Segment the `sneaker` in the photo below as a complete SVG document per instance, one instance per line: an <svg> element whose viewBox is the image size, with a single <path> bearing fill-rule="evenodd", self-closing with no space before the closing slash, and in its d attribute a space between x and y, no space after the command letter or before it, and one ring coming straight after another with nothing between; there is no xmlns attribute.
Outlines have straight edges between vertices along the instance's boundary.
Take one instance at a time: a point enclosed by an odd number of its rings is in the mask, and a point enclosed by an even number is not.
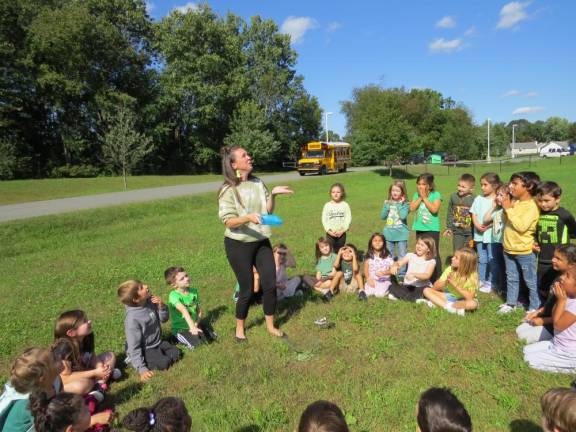
<svg viewBox="0 0 576 432"><path fill-rule="evenodd" d="M333 299L334 295L331 291L328 290L322 297L323 301L328 302L329 302Z"/></svg>
<svg viewBox="0 0 576 432"><path fill-rule="evenodd" d="M479 290L480 292L487 293L491 293L492 291L492 289L491 282L487 281L483 281L485 282L482 282L480 287Z"/></svg>
<svg viewBox="0 0 576 432"><path fill-rule="evenodd" d="M502 314L506 314L514 312L516 310L516 306L512 306L505 303L499 306L497 313Z"/></svg>
<svg viewBox="0 0 576 432"><path fill-rule="evenodd" d="M363 301L367 301L367 296L365 292L366 291L360 291L358 294L358 300Z"/></svg>
<svg viewBox="0 0 576 432"><path fill-rule="evenodd" d="M101 391L97 390L94 390L90 392L89 391L88 395L91 396L99 403L103 402L103 401L105 397L103 393Z"/></svg>
<svg viewBox="0 0 576 432"><path fill-rule="evenodd" d="M114 368L112 373L111 375L111 379L113 380L117 380L122 377L122 372L118 368Z"/></svg>
<svg viewBox="0 0 576 432"><path fill-rule="evenodd" d="M388 293L388 299L393 301L397 301L398 299L397 297L390 293L389 295Z"/></svg>
<svg viewBox="0 0 576 432"><path fill-rule="evenodd" d="M444 308L447 312L454 314L456 314L459 316L464 316L465 314L465 310L460 308L454 308L452 304L451 303L447 303Z"/></svg>
<svg viewBox="0 0 576 432"><path fill-rule="evenodd" d="M417 304L424 304L431 308L433 308L436 306L429 300L425 299L421 298L423 299L418 299L414 302Z"/></svg>

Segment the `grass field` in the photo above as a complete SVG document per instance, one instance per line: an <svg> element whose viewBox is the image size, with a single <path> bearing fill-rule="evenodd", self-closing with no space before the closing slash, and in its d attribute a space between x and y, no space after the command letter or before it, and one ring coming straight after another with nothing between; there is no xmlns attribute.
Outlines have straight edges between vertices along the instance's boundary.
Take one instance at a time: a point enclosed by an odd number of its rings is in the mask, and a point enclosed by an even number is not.
<svg viewBox="0 0 576 432"><path fill-rule="evenodd" d="M288 342L272 339L266 333L261 308L252 308L249 317L248 344L239 345L233 342L234 306L230 298L234 279L223 252L223 228L217 217L216 197L211 194L8 223L0 225L0 295L2 307L0 311L0 376L5 380L14 357L26 346L50 344L54 319L64 310L83 308L94 322L97 350L123 351L123 309L114 295L119 282L135 277L149 283L153 291L166 299L169 291L162 279L163 270L170 265L184 265L192 276L193 284L200 289L204 311L209 313L221 338L218 343L185 353L183 360L167 372L157 374L149 383L140 384L134 371L128 369L126 378L113 385L111 396L121 416L136 406L150 404L163 395L179 395L187 402L195 431L293 431L303 408L316 399L331 399L343 407L353 431L415 431L414 411L420 392L431 386L450 386L469 409L476 431L539 432L540 411L538 399L549 387L568 385L573 377L539 372L529 369L522 361L521 346L513 332L522 315L499 316L494 312L500 301L495 296L480 294L481 309L462 318L418 305L372 299L362 304L353 297L339 296L328 306L313 296L282 303L276 320L289 336ZM299 274L314 269L313 243L322 233L320 214L332 181L344 182L354 217L348 239L364 251L370 234L383 228L378 214L391 179L382 171L316 177L294 183L295 195L279 198L277 211L287 223L274 230L273 242L285 242L295 254ZM554 179L566 188L563 205L574 212L576 208L573 180L576 162L541 162L535 167L543 179ZM455 188L458 171L437 177L437 188L446 198ZM316 329L312 321L324 315L337 325L329 330ZM513 166L502 169L505 180L512 171L528 167ZM449 254L449 240L444 239L441 245L444 258ZM407 179L411 195L415 189L415 179Z"/></svg>

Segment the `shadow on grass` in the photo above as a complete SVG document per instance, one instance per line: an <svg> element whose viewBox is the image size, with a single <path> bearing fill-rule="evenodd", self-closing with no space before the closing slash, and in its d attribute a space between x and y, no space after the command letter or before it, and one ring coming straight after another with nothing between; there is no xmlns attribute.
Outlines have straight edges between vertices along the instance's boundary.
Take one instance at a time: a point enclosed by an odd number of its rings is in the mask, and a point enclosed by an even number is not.
<svg viewBox="0 0 576 432"><path fill-rule="evenodd" d="M513 420L510 424L510 432L542 432L543 430L540 426L531 421L527 420Z"/></svg>
<svg viewBox="0 0 576 432"><path fill-rule="evenodd" d="M392 168L392 175L390 176L390 170L387 168L381 168L371 171L382 176L390 177L395 179L415 179L417 176L403 169L399 168Z"/></svg>
<svg viewBox="0 0 576 432"><path fill-rule="evenodd" d="M260 426L256 425L249 425L237 429L236 428L234 432L262 432L263 430Z"/></svg>
<svg viewBox="0 0 576 432"><path fill-rule="evenodd" d="M228 310L228 306L226 305L220 305L213 309L207 312L207 313L203 320L208 323L212 325Z"/></svg>
<svg viewBox="0 0 576 432"><path fill-rule="evenodd" d="M139 382L135 382L128 385L124 387L118 391L112 394L112 400L113 398L112 406L116 405L121 404L128 401L137 395L141 391L143 387L143 383Z"/></svg>

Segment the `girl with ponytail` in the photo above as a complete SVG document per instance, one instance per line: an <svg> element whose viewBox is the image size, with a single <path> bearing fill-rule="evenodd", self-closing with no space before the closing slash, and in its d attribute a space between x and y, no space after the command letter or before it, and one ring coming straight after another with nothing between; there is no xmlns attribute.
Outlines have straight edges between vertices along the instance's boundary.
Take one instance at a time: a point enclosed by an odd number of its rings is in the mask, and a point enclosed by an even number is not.
<svg viewBox="0 0 576 432"><path fill-rule="evenodd" d="M122 426L128 430L142 432L191 432L191 418L184 403L181 399L173 397L166 397L157 401L155 405L149 408L139 408L132 411L127 414L122 421Z"/></svg>

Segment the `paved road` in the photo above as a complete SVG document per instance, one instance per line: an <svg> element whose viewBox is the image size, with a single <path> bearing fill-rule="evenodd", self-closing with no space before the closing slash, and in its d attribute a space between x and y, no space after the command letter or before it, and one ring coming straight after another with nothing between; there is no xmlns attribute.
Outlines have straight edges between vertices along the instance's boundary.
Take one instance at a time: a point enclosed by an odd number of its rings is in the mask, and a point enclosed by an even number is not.
<svg viewBox="0 0 576 432"><path fill-rule="evenodd" d="M70 212L80 210L90 209L170 198L186 195L191 195L217 191L223 182L212 182L171 186L101 194L59 199L32 202L0 206L0 223L15 220ZM307 176L301 177L296 171L282 174L268 175L260 177L267 183L274 183L304 179L319 178L315 176ZM350 169L350 171L367 171L376 169L379 167L359 167Z"/></svg>

